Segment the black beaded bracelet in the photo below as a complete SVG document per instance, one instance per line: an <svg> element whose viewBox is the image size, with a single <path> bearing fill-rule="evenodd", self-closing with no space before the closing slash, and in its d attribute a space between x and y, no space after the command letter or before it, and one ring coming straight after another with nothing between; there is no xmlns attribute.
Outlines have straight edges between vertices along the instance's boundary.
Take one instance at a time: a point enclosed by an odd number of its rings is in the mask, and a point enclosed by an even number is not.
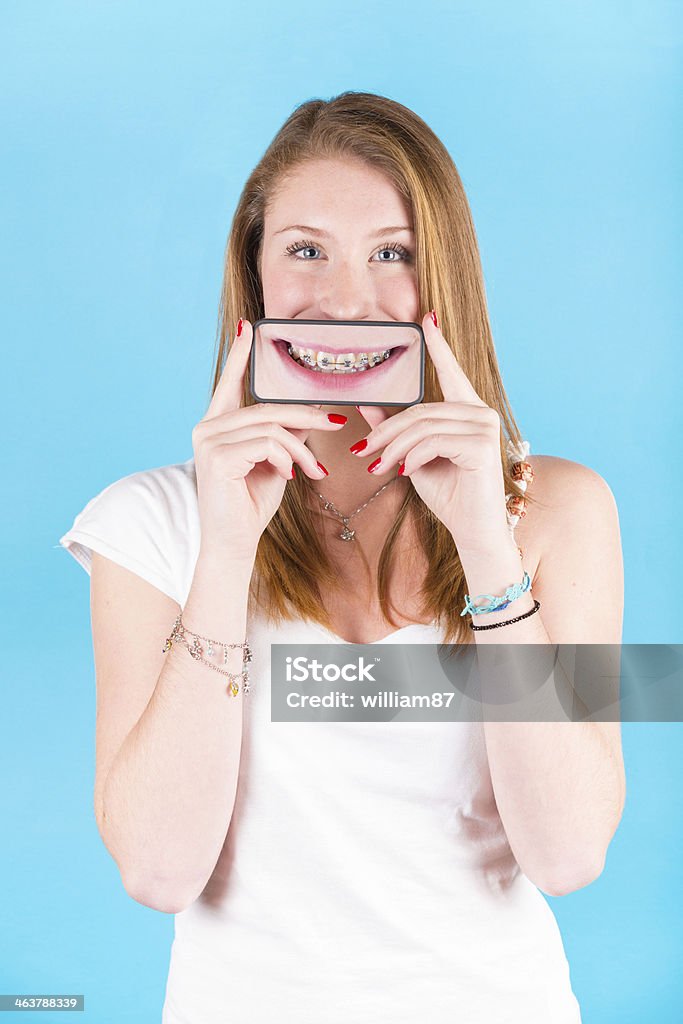
<svg viewBox="0 0 683 1024"><path fill-rule="evenodd" d="M534 608L523 614L517 617L497 623L479 626L475 626L471 621L469 625L472 630L485 630L492 629L508 625L522 620L532 615L538 611L540 607L540 602L534 599Z"/></svg>

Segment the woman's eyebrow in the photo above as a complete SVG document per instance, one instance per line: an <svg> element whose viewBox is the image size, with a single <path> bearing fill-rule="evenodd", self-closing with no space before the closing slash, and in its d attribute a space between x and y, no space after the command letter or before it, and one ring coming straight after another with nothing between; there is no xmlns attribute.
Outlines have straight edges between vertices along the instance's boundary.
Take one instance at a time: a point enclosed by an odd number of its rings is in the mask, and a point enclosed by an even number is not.
<svg viewBox="0 0 683 1024"><path fill-rule="evenodd" d="M292 224L273 233L276 235L291 230L303 231L318 235L322 237L331 237L332 233L319 228L308 225L298 224ZM377 237L381 235L401 231L412 232L413 228L407 225L395 225L381 228L369 233L368 237Z"/></svg>

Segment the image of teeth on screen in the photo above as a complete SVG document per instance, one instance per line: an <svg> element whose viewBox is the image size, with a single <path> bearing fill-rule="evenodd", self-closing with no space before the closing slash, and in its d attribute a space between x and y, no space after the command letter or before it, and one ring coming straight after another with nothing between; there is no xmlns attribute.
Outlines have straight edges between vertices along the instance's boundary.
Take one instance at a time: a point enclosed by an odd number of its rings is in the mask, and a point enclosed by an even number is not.
<svg viewBox="0 0 683 1024"><path fill-rule="evenodd" d="M388 321L321 321L261 319L255 322L251 358L251 391L256 401L405 406L420 402L423 398L425 341L419 324Z"/></svg>

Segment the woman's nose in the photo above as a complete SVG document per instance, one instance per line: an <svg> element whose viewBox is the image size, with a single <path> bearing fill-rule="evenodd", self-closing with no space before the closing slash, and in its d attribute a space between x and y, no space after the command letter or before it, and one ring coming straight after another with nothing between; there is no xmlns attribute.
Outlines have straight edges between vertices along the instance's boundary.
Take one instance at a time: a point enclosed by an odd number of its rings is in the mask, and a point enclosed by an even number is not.
<svg viewBox="0 0 683 1024"><path fill-rule="evenodd" d="M318 282L317 303L322 315L331 319L344 320L357 320L373 317L375 302L374 290L370 288L365 274L355 272L347 268L339 266L331 270L327 278Z"/></svg>

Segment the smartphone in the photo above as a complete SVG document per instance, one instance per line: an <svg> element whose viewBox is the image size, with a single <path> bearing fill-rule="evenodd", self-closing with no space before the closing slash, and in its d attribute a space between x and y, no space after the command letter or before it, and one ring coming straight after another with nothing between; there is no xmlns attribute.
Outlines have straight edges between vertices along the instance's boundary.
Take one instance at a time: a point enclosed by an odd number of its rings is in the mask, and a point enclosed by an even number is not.
<svg viewBox="0 0 683 1024"><path fill-rule="evenodd" d="M259 402L349 405L407 406L421 402L424 394L425 339L421 326L413 322L285 319L261 318L255 322L250 367L250 387L252 396Z"/></svg>

